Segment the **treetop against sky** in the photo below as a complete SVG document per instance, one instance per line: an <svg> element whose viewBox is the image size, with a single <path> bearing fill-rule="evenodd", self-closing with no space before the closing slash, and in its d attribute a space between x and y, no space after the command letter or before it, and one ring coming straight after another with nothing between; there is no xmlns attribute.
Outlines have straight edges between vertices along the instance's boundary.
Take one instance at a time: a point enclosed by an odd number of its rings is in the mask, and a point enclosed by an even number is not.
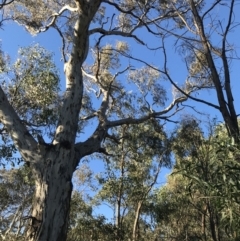
<svg viewBox="0 0 240 241"><path fill-rule="evenodd" d="M164 36L164 47L166 48L167 70L170 75L172 81L182 87L190 72L186 66L186 59L189 58L189 52L182 42L180 38L163 30L155 24L150 25L147 27L142 26L136 29L132 37L124 37L118 34L116 30L119 23L118 11L117 7L112 4L103 3L98 19L90 25L90 33L103 26L103 29L113 29L116 33L102 38L100 44L102 47L106 44L116 47L117 43L122 41L128 49L128 53L121 57L120 63L121 67L117 69L115 65L110 71L112 75L129 67L129 72L132 69L141 69L147 64L152 66L156 70L157 81L162 87L158 90L157 95L161 97L158 107L156 104L149 108L157 111L162 109L161 104L165 104L172 102L174 87L167 79L164 73L161 73L164 69L165 60L161 36ZM2 47L14 62L16 60L19 47L25 47L38 43L54 54L54 60L57 66L59 72L61 89L64 91L66 86L63 68L64 61L62 54L62 40L56 29L49 28L47 32L43 32L35 35L29 35L27 31L21 26L12 23L4 26L4 29L0 33L2 41ZM198 102L189 99L185 104L194 108L197 112L190 108L185 108L181 114L186 114L191 113L201 119L205 119L197 113L208 113L213 117L217 116L222 121L219 111ZM129 73L125 72L116 77L125 86L126 92L130 95L134 96L137 92L141 94L142 89L148 89L145 83L141 88L136 81L134 83L129 81ZM238 94L239 86L237 79L237 72L238 60L233 56L230 67L232 89L235 103L239 103L240 99ZM96 59L96 47L100 34L96 33L90 35L90 44L88 56L86 60L86 66L93 64ZM96 109L100 106L101 100L98 96L99 90L97 86L93 86L89 79L85 79L85 87L92 99L92 102ZM215 92L212 88L203 89L201 91L197 91L193 96L217 105L217 100ZM229 9L224 7L217 7L212 15L221 20L222 26L226 25ZM211 41L217 45L219 45L220 34L211 30L211 16L206 19L206 29L212 35ZM229 44L236 45L236 39L240 30L234 27L228 36ZM149 105L155 103L148 92L145 96L146 100L142 105L142 109L148 110ZM82 140L86 140L95 128L86 128L79 136ZM182 30L175 27L176 23L169 21L164 21L171 26L169 31L174 28L174 33L181 34ZM66 31L66 23L63 17L58 20L60 26ZM151 10L149 16L156 20L158 12ZM147 83L147 76L144 77L143 72L139 72L144 78L142 82ZM234 12L238 12L239 5L235 3ZM133 100L133 104L139 109L139 103ZM237 113L240 113L239 105L235 105ZM234 49L236 56L239 48L237 45ZM71 46L69 42L69 47L65 49L65 56ZM91 125L95 126L97 122L93 121ZM237 18L234 14L234 21L237 22ZM218 59L217 64L222 65ZM193 34L188 33L189 37ZM133 58L129 60L130 55ZM136 26L136 22L132 26ZM173 116L172 119L177 118Z"/></svg>
<svg viewBox="0 0 240 241"><path fill-rule="evenodd" d="M229 136L239 143L239 132L237 116L240 112L238 92L240 88L237 73L239 62L239 44L236 40L239 33L239 1L216 1L135 1L131 0L121 1L80 0L72 1L2 1L0 6L2 17L1 25L5 30L1 31L3 49L6 53L1 55L2 65L0 99L1 133L8 143L12 141L32 171L35 181L36 187L33 199L32 224L27 233L29 240L65 240L67 231L67 221L72 190L72 176L82 158L97 152L107 155L107 143L122 143L124 138L121 127L151 122L154 127L168 123L177 124L181 116L193 114L197 119L204 120L206 113L212 117L217 115L219 121L225 122ZM33 220L38 220L38 229L34 229ZM10 62L7 53L11 58Z"/></svg>
<svg viewBox="0 0 240 241"><path fill-rule="evenodd" d="M161 37L151 33L150 31L157 34L161 33L164 38L164 47L166 47L167 61L167 69L171 76L172 80L180 86L182 86L188 77L188 66L186 69L186 59L189 58L189 49L183 45L183 40L163 30L164 25L159 27L153 24L148 27L143 26L136 28L136 20L132 22L132 27L137 29L132 34L138 38L130 37L123 37L117 33L116 29L119 31L118 23L119 25L118 9L114 4L102 3L102 10L98 16L97 20L90 25L90 33L97 32L96 29L102 26L105 31L111 29L116 32L116 36L114 33L101 39L100 47L106 44L115 46L117 42L121 41L126 42L129 50L129 55L136 59L142 60L138 62L133 59L129 61L127 57L121 58L121 65L122 70L129 66L136 69L141 68L146 64L143 61L159 70L163 70L164 58L162 48ZM7 51L14 61L17 54L17 48L38 42L52 52L54 52L54 58L60 73L62 90L65 90L65 82L63 70L63 62L61 50L62 48L62 41L57 31L50 28L47 32L40 33L32 37L21 28L12 25L4 27L4 31L1 31L3 49ZM239 102L237 91L239 86L237 80L236 71L238 63L233 55L230 67L231 72L232 88L235 103ZM219 28L226 26L228 15L228 8L218 5L211 14L222 22L218 27ZM95 60L94 52L100 33L90 34L90 45L89 52L86 63L91 65ZM211 26L211 17L206 17L206 29L211 35L211 40L216 46L220 44L221 35L217 30L214 32ZM172 99L172 85L167 81L162 80L167 77L160 72L158 82L164 87L167 94L168 104ZM198 91L197 96L200 99L208 100L216 104L216 96L214 91L208 89L207 91ZM235 46L237 44L235 40L239 31L235 26L230 32L228 36L229 41L229 45ZM119 80L126 84L129 91L135 90L137 88L135 84L133 86L127 79L127 72L118 76ZM170 21L164 21L171 26L169 32L172 28L179 35L185 31L175 27L176 23ZM208 110L207 106L188 100L192 104L204 112ZM63 17L59 17L58 24L66 31L67 23ZM161 13L152 10L148 12L148 17L154 19ZM234 12L238 12L239 5L235 3ZM115 75L121 68L110 71ZM98 99L93 95L94 100L93 103L99 103ZM195 36L189 31L185 36ZM237 22L237 15L234 15L234 21ZM236 51L237 57L238 45L233 51ZM212 114L213 108L208 111ZM95 94L96 89L90 94ZM131 31L125 26L128 32ZM160 92L162 96L165 92ZM67 48L64 53L67 54ZM149 48L154 49L152 52ZM205 7L209 7L207 3ZM125 17L127 22L127 14ZM221 62L218 62L220 67Z"/></svg>

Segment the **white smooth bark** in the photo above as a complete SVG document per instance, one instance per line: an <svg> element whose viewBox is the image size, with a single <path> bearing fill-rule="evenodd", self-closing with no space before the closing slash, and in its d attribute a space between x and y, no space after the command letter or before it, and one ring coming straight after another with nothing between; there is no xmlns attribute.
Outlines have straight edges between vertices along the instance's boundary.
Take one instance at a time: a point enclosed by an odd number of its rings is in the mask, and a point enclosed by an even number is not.
<svg viewBox="0 0 240 241"><path fill-rule="evenodd" d="M55 135L51 144L47 144L39 139L39 144L31 135L9 103L6 96L0 87L0 120L11 136L13 141L21 154L25 161L30 163L35 181L36 187L34 196L31 216L27 217L29 224L26 239L29 241L64 241L66 240L72 185L71 181L73 173L81 158L98 151L103 151L101 147L101 142L106 137L108 128L125 124L136 124L141 123L151 118L159 117L171 110L179 103L184 101L188 98L181 98L174 100L164 111L149 114L138 119L130 118L108 122L106 112L109 106L109 90L102 89L103 97L102 103L100 108L96 115L98 117L99 123L95 131L91 137L84 142L75 143L83 95L83 86L82 65L86 58L88 52L89 36L89 27L102 1L100 0L75 0L76 6L73 11L78 15L74 28L74 37L70 56L64 67L66 82L66 89ZM60 13L52 16L53 20L50 24L54 22ZM49 29L48 25L45 30Z"/></svg>
<svg viewBox="0 0 240 241"><path fill-rule="evenodd" d="M31 216L27 217L29 223L29 227L27 233L27 240L32 241L66 241L72 186L71 180L74 171L81 157L87 154L97 151L100 145L102 138L93 137L85 143L75 146L75 142L83 91L83 81L81 69L83 63L87 55L88 49L88 34L89 26L101 2L100 0L92 1L80 0L76 1L78 12L78 18L75 25L74 40L71 54L69 59L65 66L66 86L66 90L62 108L60 112L59 120L54 139L52 144L38 143L31 135L9 103L6 96L0 87L0 120L11 136L14 142L24 159L29 162L34 176L36 188L33 203ZM90 144L95 141L95 145ZM79 150L75 149L79 146Z"/></svg>
<svg viewBox="0 0 240 241"><path fill-rule="evenodd" d="M30 134L27 129L21 121L20 119L7 99L7 97L4 92L0 85L0 120L11 136L15 144L20 151L23 157L26 158L35 150L37 146L37 142L35 140Z"/></svg>
<svg viewBox="0 0 240 241"><path fill-rule="evenodd" d="M32 241L62 241L66 240L72 185L71 181L73 173L82 155L83 154L76 155L75 148L75 143L83 92L83 81L81 69L83 63L86 57L88 50L88 32L89 26L94 16L100 5L101 1L77 1L79 17L76 22L74 29L74 38L72 51L69 59L65 66L66 86L66 90L62 108L60 112L58 125L52 145L44 147L42 153L44 165L41 169L35 164L36 171L36 189L32 213L31 226L28 232L28 238ZM99 146L101 141L99 138ZM33 224L35 221L35 227Z"/></svg>

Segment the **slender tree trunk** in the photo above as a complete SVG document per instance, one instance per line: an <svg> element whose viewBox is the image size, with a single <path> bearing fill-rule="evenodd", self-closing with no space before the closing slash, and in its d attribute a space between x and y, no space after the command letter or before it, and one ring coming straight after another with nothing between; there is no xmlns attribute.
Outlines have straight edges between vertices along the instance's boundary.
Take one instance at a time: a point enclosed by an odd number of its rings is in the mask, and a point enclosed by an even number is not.
<svg viewBox="0 0 240 241"><path fill-rule="evenodd" d="M117 234L116 241L120 241L122 240L122 236L121 232L122 234L121 219L121 202L122 188L122 184L121 182L120 187L118 194L116 206L116 222Z"/></svg>
<svg viewBox="0 0 240 241"><path fill-rule="evenodd" d="M216 227L216 224L214 216L214 212L212 210L210 203L207 204L208 208L209 217L210 227L212 238L215 241L219 241L218 238Z"/></svg>
<svg viewBox="0 0 240 241"><path fill-rule="evenodd" d="M123 167L123 158L121 161L121 174L120 181L121 179L120 183L117 196L116 209L116 218L115 220L116 226L118 230L118 236L119 234L119 232L121 228L121 211L122 197L123 181L123 176L124 172ZM118 238L116 239L120 240L119 236Z"/></svg>
<svg viewBox="0 0 240 241"><path fill-rule="evenodd" d="M141 209L142 205L142 201L139 201L137 207L135 214L135 218L133 226L132 237L132 241L137 241L137 235L138 225L140 214Z"/></svg>
<svg viewBox="0 0 240 241"><path fill-rule="evenodd" d="M189 1L193 16L194 22L200 38L202 42L202 45L207 62L210 70L213 83L214 84L220 108L220 111L225 122L226 127L228 131L229 136L235 139L235 143L240 143L238 121L236 112L234 106L234 101L232 93L231 86L229 70L228 62L226 54L226 39L230 26L231 19L233 15L234 0L231 3L230 11L231 18L229 18L229 23L224 33L222 41L222 52L221 57L223 64L224 71L224 75L225 93L222 86L222 82L218 73L211 51L210 43L205 33L203 20L200 16L195 3L193 0Z"/></svg>
<svg viewBox="0 0 240 241"><path fill-rule="evenodd" d="M120 182L117 199L116 214L117 215L116 218L117 236L116 241L120 241L123 240L123 233L122 222L123 216L121 216L121 215L122 197L124 185L124 177L125 169L124 171L125 165L125 157L123 149L124 149L123 144L124 146L124 140L123 138L122 145L122 153L120 166L121 174L120 178ZM123 136L124 136L126 128L123 128Z"/></svg>
<svg viewBox="0 0 240 241"><path fill-rule="evenodd" d="M207 240L206 229L206 219L207 215L206 214L207 210L207 206L205 206L202 214L202 223L201 221L202 228L201 232L202 232L203 239L206 241Z"/></svg>

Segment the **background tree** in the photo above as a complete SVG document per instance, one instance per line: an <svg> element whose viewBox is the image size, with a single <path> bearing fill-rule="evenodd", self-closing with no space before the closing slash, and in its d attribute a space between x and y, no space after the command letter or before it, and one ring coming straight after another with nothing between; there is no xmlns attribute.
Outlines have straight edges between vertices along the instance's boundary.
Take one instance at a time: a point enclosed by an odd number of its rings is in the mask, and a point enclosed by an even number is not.
<svg viewBox="0 0 240 241"><path fill-rule="evenodd" d="M29 168L26 165L18 169L6 170L0 170L0 190L1 194L0 201L0 240L24 240L23 233L26 224L24 218L29 215L31 207L32 196L34 191L34 187Z"/></svg>
<svg viewBox="0 0 240 241"><path fill-rule="evenodd" d="M225 240L238 240L239 236L238 232L239 214L239 202L237 197L239 192L238 180L239 176L238 160L236 160L239 150L232 140L227 135L227 131L223 124L219 125L214 130L211 125L209 134L206 138L203 132L196 121L189 120L184 122L177 132L175 145L176 163L166 185L162 188L158 194L158 201L156 207L158 211L157 219L162 230L163 235L171 240L212 240L216 241Z"/></svg>
<svg viewBox="0 0 240 241"><path fill-rule="evenodd" d="M190 0L186 1L170 1L167 7L176 13L178 17L169 18L169 26L167 29L164 21L158 22L158 26L163 36L163 50L165 57L165 65L163 71L167 78L173 85L176 89L177 93L181 94L197 102L202 103L219 111L226 125L229 135L235 139L235 142L239 142L239 130L237 118L236 107L234 104L233 91L231 84L233 80L231 76L231 66L234 61L239 59L236 49L232 47L234 45L232 36L233 30L237 31L238 21L235 17L238 10L238 5L237 1L233 0L226 2L222 0L216 1L199 1ZM175 38L176 43L176 47L186 64L186 78L184 85L177 85L169 73L170 66L169 65L168 50L166 44L169 38ZM193 93L202 93L198 90L205 90L203 89L213 90L217 99L217 103L194 95Z"/></svg>
<svg viewBox="0 0 240 241"><path fill-rule="evenodd" d="M68 227L69 230L67 240L72 241L76 240L80 241L87 240L96 241L101 239L106 240L114 240L116 236L116 230L114 226L110 223L104 215L96 215L95 212L96 205L95 205L92 197L94 194L90 192L96 192L97 189L95 183L96 181L93 175L93 173L88 167L87 163L82 163L79 167L75 173L74 178L74 183L76 188L73 192L71 200L71 206L70 217Z"/></svg>
<svg viewBox="0 0 240 241"><path fill-rule="evenodd" d="M152 119L169 120L172 115L180 110L179 105L188 98L208 105L220 111L228 130L228 134L238 143L239 139L239 131L231 86L230 69L230 62L237 58L229 41L231 30L239 25L233 17L237 2L219 0L212 3L205 1L117 1L98 0L92 1L83 0L67 1L16 1L3 1L0 6L3 20L10 19L25 27L33 35L54 28L62 39L62 58L66 84L62 94L58 94L58 76L51 61L42 62L49 55L42 49L33 48L29 54L22 49L20 61L17 61L10 75L7 68L7 57L1 52L0 65L3 76L0 91L0 110L1 132L11 146L19 151L24 161L28 163L35 181L35 191L26 239L31 240L66 240L69 211L72 189L72 176L82 158L96 152L107 153L103 145L104 140L116 140L113 129L125 125L139 124ZM174 39L176 47L184 56L187 74L185 83L181 86L177 85L168 65L168 52L167 45L168 37ZM130 44L135 40L141 53L147 50L149 54L159 52L163 54L163 66L158 68L161 63L153 64L146 61L143 54L136 53ZM218 104L199 98L193 94L207 88L216 90ZM160 79L166 79L174 86L172 103L169 99L166 90L161 84ZM217 6L224 10L228 17L225 25L220 15L215 15ZM93 121L92 132L85 138L82 134ZM10 86L8 76L13 77L13 82ZM42 93L50 94L50 98L46 98ZM23 79L28 85L22 85ZM38 86L39 78L42 84ZM15 97L16 92L20 97ZM25 103L29 103L27 109Z"/></svg>
<svg viewBox="0 0 240 241"><path fill-rule="evenodd" d="M80 194L75 192L72 197L71 204L71 208L69 228L69 232L67 240L70 241L81 241L88 240L93 241L104 240L108 241L116 239L117 235L116 229L113 224L107 221L103 215L94 215L93 210L93 206L88 203L84 202Z"/></svg>
<svg viewBox="0 0 240 241"><path fill-rule="evenodd" d="M118 231L117 240L141 240L144 236L144 230L146 230L148 225L144 218L147 214L144 207L150 202L151 194L157 185L161 167L171 166L170 157L170 146L168 142L166 132L165 134L161 126L156 120L152 120L137 126L130 126L126 125L115 129L114 134L115 138L119 140L119 144L108 141L104 143L108 154L103 157L106 162L105 172L101 176L97 176L102 187L97 196L100 200L109 203L112 207L115 213L115 225Z"/></svg>
<svg viewBox="0 0 240 241"><path fill-rule="evenodd" d="M82 158L92 153L104 151L100 145L105 138L112 138L109 132L111 128L125 124L139 124L151 118L159 117L171 110L177 104L187 99L182 97L174 99L170 105L161 111L159 107L154 111L151 101L155 106L165 106L165 102L159 102L159 92L164 95L164 91L158 81L160 75L146 64L139 70L134 70L133 66L134 62L127 66L120 66L120 56L128 56L128 45L123 43L110 44L105 46L104 37L110 35L115 35L133 39L146 48L147 44L136 35L136 30L142 27L146 28L153 23L151 10L155 11L155 16L160 14L159 19L171 13L166 13L154 2L125 1L119 2L77 0L77 1L16 1L3 6L4 12L3 17L11 19L25 27L30 33L35 34L46 31L51 27L56 29L63 41L63 55L66 84L57 115L56 127L52 133L45 130L51 136L50 143L44 143L44 132L35 136L14 107L8 97L10 92L4 93L3 88L0 89L0 117L1 123L25 161L29 163L35 182L35 190L29 227L26 238L30 240L66 240L70 200L72 191L72 185L71 181L73 173ZM76 141L77 134L81 127L87 124L89 119L94 119L97 124L94 130L85 141ZM129 82L135 86L134 93L128 94L128 88L118 79L121 75L129 70ZM38 71L38 66L21 66L23 74L30 70L33 78L26 79L32 86L36 80L34 71ZM117 21L113 24L114 15L104 16L106 5L113 7L118 12ZM93 66L83 65L88 55L89 45L93 44ZM41 82L47 78L56 79L52 74L40 77ZM99 103L97 107L91 104L94 99ZM89 38L92 34L96 37L94 42ZM138 109L134 104L138 100ZM29 110L36 107L30 105ZM27 88L24 93L27 98ZM36 86L41 89L44 85ZM150 101L146 98L149 93Z"/></svg>

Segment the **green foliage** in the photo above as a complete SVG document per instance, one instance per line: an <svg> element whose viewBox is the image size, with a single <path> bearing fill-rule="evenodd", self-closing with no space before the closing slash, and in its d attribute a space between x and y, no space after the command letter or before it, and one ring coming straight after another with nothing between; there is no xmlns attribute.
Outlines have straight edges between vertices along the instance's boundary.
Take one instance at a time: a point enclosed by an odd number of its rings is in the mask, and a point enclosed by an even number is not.
<svg viewBox="0 0 240 241"><path fill-rule="evenodd" d="M240 151L237 145L232 142L232 139L227 136L227 132L224 127L220 125L213 129L209 136L205 137L201 129L196 121L188 120L183 122L176 134L174 149L176 157L176 164L170 177L167 184L160 190L157 208L161 211L167 211L161 216L157 216L159 224L163 224L166 228L170 226L173 228L165 233L166 236L170 234L179 237L175 240L182 240L187 235L190 241L197 237L202 239L225 240L235 240L239 235L239 219L240 215L239 210L239 201L240 187L239 183L240 177L240 171L239 157ZM174 231L174 222L178 223L178 229ZM179 223L178 218L181 220Z"/></svg>
<svg viewBox="0 0 240 241"><path fill-rule="evenodd" d="M23 166L18 169L7 170L3 169L0 170L0 221L0 235L0 241L2 236L7 240L21 240L22 236L25 226L25 224L22 218L25 216L27 216L30 210L32 197L34 189L34 180L32 180L31 172L27 166Z"/></svg>
<svg viewBox="0 0 240 241"><path fill-rule="evenodd" d="M41 1L37 3L33 0L17 0L12 3L14 4L9 4L6 9L5 7L5 12L4 14L6 18L12 17L15 21L22 25L25 25L26 29L27 30L32 34L34 35L38 31L40 27L42 27L48 18L53 12L53 8L57 9L56 10L60 8L59 4L55 1Z"/></svg>
<svg viewBox="0 0 240 241"><path fill-rule="evenodd" d="M112 224L107 222L104 216L100 216L94 217L92 213L92 207L88 204L84 202L80 193L74 192L71 203L71 209L70 216L69 229L67 241L86 241L84 240L94 241L103 240L110 241L115 239L116 232L115 228Z"/></svg>
<svg viewBox="0 0 240 241"><path fill-rule="evenodd" d="M37 44L29 47L19 49L18 57L14 64L10 68L7 75L12 77L8 82L5 81L6 77L5 73L2 74L2 84L5 89L11 103L19 115L29 126L33 125L37 127L47 125L47 126L55 124L57 116L59 104L60 104L59 91L59 76L56 67L53 63L53 55Z"/></svg>
<svg viewBox="0 0 240 241"><path fill-rule="evenodd" d="M121 182L125 185L124 190L130 199L131 195L134 203L139 198L144 196L144 194L153 181L154 179L154 174L156 173L159 166L170 166L170 160L169 155L170 153L167 139L165 134L158 123L154 121L140 125L126 126L118 129L119 139L122 134L122 138L121 144L116 145L116 143L106 141L105 145L109 156L102 157L106 160L106 177L98 177L101 184L105 183L101 193L105 196L104 194L113 196L113 192L117 197L118 190L117 183ZM159 132L155 131L153 123L158 126Z"/></svg>
<svg viewBox="0 0 240 241"><path fill-rule="evenodd" d="M195 56L194 55L195 59L194 61L191 65L190 72L191 75L204 74L206 72L207 64L208 66L206 56L204 53L205 52L200 51L196 51Z"/></svg>
<svg viewBox="0 0 240 241"><path fill-rule="evenodd" d="M2 68L3 71L0 74L0 82L6 93L9 101L12 105L25 125L35 134L41 132L41 127L45 126L48 128L45 134L52 135L52 128L57 124L58 109L60 105L60 98L59 93L60 89L58 72L54 63L52 54L47 51L42 47L37 44L29 47L21 48L19 50L17 59L14 64L11 65L9 59L5 58L3 52L1 52L1 59L3 59ZM12 165L19 165L22 159L17 156L17 151L5 129L1 126L0 132L1 136L0 141L0 163L3 167L8 163Z"/></svg>
<svg viewBox="0 0 240 241"><path fill-rule="evenodd" d="M103 201L108 203L115 211L115 225L117 229L118 240L125 240L132 239L135 220L136 222L136 234L139 240L145 240L147 234L142 231L148 232L149 238L153 233L147 219L151 212L150 210L153 190L157 183L161 167L165 166L170 166L170 147L168 139L159 122L152 120L144 124L125 126L117 128L113 134L115 138L121 140L118 144L114 141L106 140L104 144L108 154L107 156L98 156L105 160L105 171L96 177L101 187L99 192L95 197L96 203L101 204Z"/></svg>
<svg viewBox="0 0 240 241"><path fill-rule="evenodd" d="M7 67L8 64L9 58L10 57L6 56L6 55L2 50L1 41L0 44L0 74L5 73L3 72L7 72L8 68L7 70L8 65Z"/></svg>
<svg viewBox="0 0 240 241"><path fill-rule="evenodd" d="M130 71L128 77L137 87L142 94L143 92L143 96L146 97L148 93L151 93L152 101L150 102L154 103L151 105L164 106L167 99L167 95L166 91L163 87L159 82L159 78L160 76L159 72L149 67L144 67L144 68L133 70ZM139 99L139 104L141 104L140 100Z"/></svg>

